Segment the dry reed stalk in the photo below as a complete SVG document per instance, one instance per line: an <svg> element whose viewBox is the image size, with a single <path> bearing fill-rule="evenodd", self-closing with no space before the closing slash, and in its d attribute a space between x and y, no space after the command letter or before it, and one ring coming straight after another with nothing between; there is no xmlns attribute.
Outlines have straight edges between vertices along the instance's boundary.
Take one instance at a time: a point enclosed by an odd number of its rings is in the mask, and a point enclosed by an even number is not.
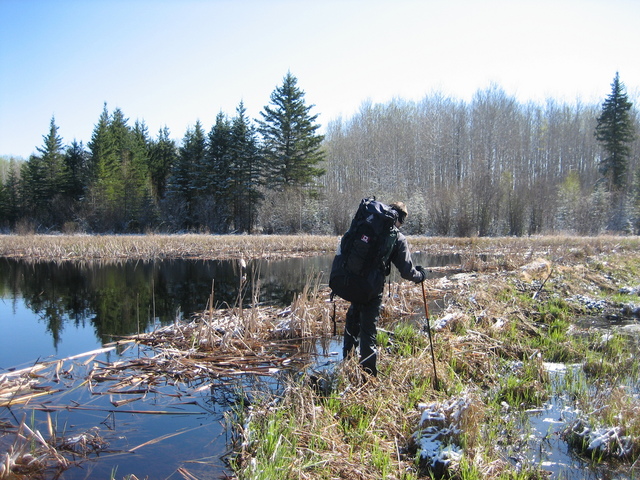
<svg viewBox="0 0 640 480"><path fill-rule="evenodd" d="M38 363L32 366L17 370L4 373L0 377L0 407L8 407L13 405L28 404L33 400L45 396L54 394L62 390L48 386L43 386L40 384L44 381L52 380L58 384L60 380L59 375L62 369L62 364L85 357L89 357L85 365L95 358L98 354L107 352L112 350L116 347L107 347L67 357L63 359ZM51 370L48 376L44 374L47 369ZM66 372L67 374L73 369L72 365Z"/></svg>
<svg viewBox="0 0 640 480"><path fill-rule="evenodd" d="M0 479L8 478L15 478L15 475L25 475L29 478L42 475L46 470L56 470L60 472L70 467L70 462L45 440L41 433L37 430L32 430L26 423L26 414L24 414L17 431L14 442L0 459Z"/></svg>
<svg viewBox="0 0 640 480"><path fill-rule="evenodd" d="M254 235L210 235L194 234L172 235L150 235L106 236L76 235L0 235L0 257L32 259L66 260L184 258L202 259L259 258L280 258L296 256L334 253L339 236L303 235L278 236ZM555 235L535 237L481 237L465 238L408 236L413 250L438 255L450 253L463 254L469 259L479 260L481 255L501 254L503 259L522 264L537 256L555 256L601 253L615 251L639 251L640 243L639 237L619 236L580 237Z"/></svg>
<svg viewBox="0 0 640 480"><path fill-rule="evenodd" d="M180 466L177 470L177 472L186 480L199 480L199 478L194 475L184 468Z"/></svg>
<svg viewBox="0 0 640 480"><path fill-rule="evenodd" d="M125 236L111 235L102 236L80 235L0 235L0 256L16 258L60 260L121 259L187 258L197 259L268 258L277 258L333 252L337 237L329 236L295 235L287 236L266 236L185 234L183 235L129 235Z"/></svg>

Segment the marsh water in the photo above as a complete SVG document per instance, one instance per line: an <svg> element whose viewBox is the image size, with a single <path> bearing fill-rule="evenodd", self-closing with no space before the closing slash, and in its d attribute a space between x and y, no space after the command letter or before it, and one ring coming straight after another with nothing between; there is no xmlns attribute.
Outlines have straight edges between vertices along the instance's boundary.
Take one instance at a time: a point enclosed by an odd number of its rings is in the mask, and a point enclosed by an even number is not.
<svg viewBox="0 0 640 480"><path fill-rule="evenodd" d="M0 373L42 362L65 358L97 349L123 336L152 330L175 321L188 320L192 313L204 310L213 294L215 306L232 305L252 297L245 291L239 291L240 270L237 261L210 261L180 260L69 263L40 262L0 259ZM38 411L32 422L42 428L45 413L61 435L76 436L84 432L98 432L105 445L88 460L62 473L61 479L120 478L133 473L139 478L186 478L190 474L200 478L221 478L228 471L224 460L232 439L225 414L236 404L247 401L247 391L278 387L281 377L241 378L217 381L207 388L197 385L177 386L167 382L146 393L135 409L114 409L110 394L97 395L85 387L77 388L77 380L88 365L81 356L67 380L62 375L56 396L38 403L46 408ZM248 263L247 269L248 285L259 283L260 303L285 306L313 279L326 283L332 255ZM548 433L558 419L569 415L561 402L553 401L538 412L531 412L529 416L534 434L545 440L537 442L536 460L548 466L554 478L622 478L584 469L586 465L570 453L565 444ZM340 360L340 337L316 342L310 351L317 366L328 366ZM127 358L143 358L153 354L147 347L117 348L90 358L100 362L112 362ZM416 262L429 267L460 264L456 256L429 257L415 254ZM0 412L0 421L18 422L17 412L4 409ZM67 404L78 406L72 412L60 407ZM7 448L0 436L0 452Z"/></svg>
<svg viewBox="0 0 640 480"><path fill-rule="evenodd" d="M262 260L249 262L246 271L247 281L242 291L239 286L241 272L237 260L176 260L105 262L31 262L0 258L0 373L6 368L23 366L50 358L62 358L95 349L122 336L151 330L179 319L188 320L191 314L206 309L213 290L214 307L222 307L252 300L252 287L258 290L261 304L287 306L308 282L318 281L326 283L332 255L270 261ZM428 266L444 266L460 261L454 256L424 258L417 253L414 260Z"/></svg>
<svg viewBox="0 0 640 480"><path fill-rule="evenodd" d="M245 290L240 290L240 268L237 261L176 260L105 262L33 262L0 258L0 374L33 365L38 362L50 362L95 350L124 336L152 330L175 321L189 320L192 313L203 311L212 297L216 307L223 307L249 301L253 294L246 289L258 289L261 304L287 306L308 282L326 283L333 255L270 261L252 261L247 264ZM72 438L82 434L105 442L91 460L64 472L60 478L69 479L122 477L133 473L139 478L168 478L181 468L201 478L218 478L225 473L224 456L230 444L225 414L236 403L246 401L246 393L257 387L249 383L261 382L257 389L277 388L280 378L244 378L222 381L204 390L198 385L179 386L169 384L158 386L128 411L114 410L112 395L97 395L85 387L76 388L88 361L111 362L134 357L143 358L154 354L149 349L136 346L116 349L76 360L68 379L63 375L54 388L59 393L37 403L44 408L36 412L33 422L36 427L44 428L45 416L49 416L57 431ZM339 339L326 339L313 345L311 352L317 365L328 365L339 360ZM443 266L460 263L456 256L426 257L416 254L413 259L426 266ZM20 423L19 412L2 409L0 420ZM72 412L60 407L69 403L76 407ZM0 451L8 448L0 435Z"/></svg>

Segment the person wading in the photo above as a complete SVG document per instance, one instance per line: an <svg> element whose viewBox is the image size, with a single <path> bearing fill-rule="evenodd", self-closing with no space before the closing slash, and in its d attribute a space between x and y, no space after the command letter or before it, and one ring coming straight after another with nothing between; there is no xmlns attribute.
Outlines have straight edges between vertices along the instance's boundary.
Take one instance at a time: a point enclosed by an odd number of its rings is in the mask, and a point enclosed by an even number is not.
<svg viewBox="0 0 640 480"><path fill-rule="evenodd" d="M389 275L391 263L397 268L402 278L417 283L423 282L426 277L426 270L420 266L414 266L406 237L399 230L409 214L404 202L395 202L388 206L371 199L364 199L361 204L348 232L343 236L332 267L330 283L333 293L352 303L347 311L344 334L343 353L344 359L354 354L355 350L359 345L359 360L364 371L373 376L377 376L377 351L376 347L377 325L381 310L385 277Z"/></svg>

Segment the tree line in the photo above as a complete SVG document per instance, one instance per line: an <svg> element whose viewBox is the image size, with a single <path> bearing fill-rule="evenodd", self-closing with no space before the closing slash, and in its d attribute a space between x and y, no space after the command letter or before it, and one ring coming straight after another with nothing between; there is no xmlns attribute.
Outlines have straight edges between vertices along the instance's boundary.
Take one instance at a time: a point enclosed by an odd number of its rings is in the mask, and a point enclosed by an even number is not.
<svg viewBox="0 0 640 480"><path fill-rule="evenodd" d="M415 102L397 99L385 104L363 103L358 113L346 120L339 119L328 124L324 145L326 150L326 174L322 180L336 232L345 231L356 200L373 192L386 200L403 199L409 208L409 217L405 228L408 232L447 236L525 235L563 232L587 235L609 232L637 233L640 229L640 144L637 137L639 118L629 99L624 86L616 73L611 92L601 105L565 104L550 99L544 104L520 103L495 84L477 92L469 103L435 93Z"/></svg>
<svg viewBox="0 0 640 480"><path fill-rule="evenodd" d="M143 121L130 125L120 109L108 112L106 104L86 147L75 141L65 147L53 119L38 153L19 165L14 161L0 169L0 227L10 230L113 232L179 231L343 234L361 198L373 195L383 201L404 200L410 212L405 228L408 233L447 236L539 234L561 232L592 235L603 232L638 233L640 229L640 143L637 136L639 118L617 73L602 105L560 103L550 98L545 104L519 102L496 85L478 91L468 103L435 92L419 101L394 100L385 104L364 103L353 117L330 121L323 136L317 132L320 127L292 73L287 74L256 121L249 118L241 101L232 119L220 112L208 133L200 121L188 129L178 145L165 127L151 140Z"/></svg>
<svg viewBox="0 0 640 480"><path fill-rule="evenodd" d="M155 139L151 139L144 121L136 121L132 126L119 107L109 113L106 103L87 145L74 141L65 147L53 117L42 146L24 163L10 162L5 169L0 191L0 224L5 230L113 232L120 233L163 231L254 232L258 226L276 231L287 227L278 223L280 219L261 212L265 201L279 197L306 198L313 195L316 179L324 171L316 165L323 161L322 136L316 133L320 126L304 99L305 93L297 85L297 78L289 72L271 95L270 104L264 107L259 121L249 119L241 101L232 119L220 111L208 133L199 120L187 130L179 144L171 139L168 128L162 128Z"/></svg>

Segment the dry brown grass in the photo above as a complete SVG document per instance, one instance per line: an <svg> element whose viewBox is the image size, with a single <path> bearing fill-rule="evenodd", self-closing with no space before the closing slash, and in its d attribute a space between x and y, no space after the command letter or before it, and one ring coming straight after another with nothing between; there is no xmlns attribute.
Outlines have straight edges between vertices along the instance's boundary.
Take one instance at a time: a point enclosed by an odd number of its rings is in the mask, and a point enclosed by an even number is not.
<svg viewBox="0 0 640 480"><path fill-rule="evenodd" d="M337 237L302 235L280 236L242 235L217 235L186 234L182 235L6 235L0 236L0 257L23 258L37 260L81 260L104 259L108 260L174 258L199 259L262 258L281 258L333 252L337 245Z"/></svg>
<svg viewBox="0 0 640 480"><path fill-rule="evenodd" d="M289 386L278 406L262 411L254 410L252 419L257 430L275 418L294 426L296 454L287 453L295 462L290 478L381 478L380 451L390 460L384 478L430 478L428 472L415 470L416 445L412 445L412 433L419 427L420 411L416 404L426 402L447 407L447 402L462 396L469 406L446 425L460 427L460 437L450 440L463 443L466 459L476 471L476 478L514 478L513 466L503 460L504 454L497 445L487 442L486 424L497 421L486 417L497 413L482 402L482 391L502 392L506 388L500 381L505 364L517 364L524 359L528 369L521 379L508 389L517 401L512 408L526 408L527 401L536 401L545 396L549 381L536 340L548 337L548 324L556 318L545 319L544 315L569 315L569 311L544 313L550 299L563 299L574 294L604 295L626 285L637 285L640 251L636 238L584 238L560 237L541 239L470 239L458 246L450 239L447 247L458 252L464 251L468 261L463 261L462 272L427 281L430 297L446 308L438 317L449 317L449 321L434 333L437 370L441 388L434 389L431 359L427 345L423 342L406 354L399 354L393 345L379 352L379 376L364 382L354 361L341 363L329 379L330 394L317 392L315 387L299 383ZM380 327L392 333L398 322L415 321L415 312L421 311L420 287L405 283L391 286L391 297L386 297ZM443 245L412 237L413 249L443 253ZM262 461L259 450L243 451L245 465ZM634 407L636 403L609 403L618 415ZM544 473L533 467L529 478L544 478ZM568 337L560 348L575 348Z"/></svg>
<svg viewBox="0 0 640 480"><path fill-rule="evenodd" d="M37 260L143 259L166 258L221 259L236 258L277 258L334 253L340 237L313 235L212 235L196 234L164 235L148 234L144 235L0 235L0 257L23 258ZM463 262L468 270L476 270L522 264L538 256L553 257L556 261L566 257L590 255L614 251L632 251L640 249L640 238L609 236L588 237L558 236L532 237L479 237L465 238L409 236L412 250L436 255L451 254L463 254ZM484 257L491 254L490 260Z"/></svg>

